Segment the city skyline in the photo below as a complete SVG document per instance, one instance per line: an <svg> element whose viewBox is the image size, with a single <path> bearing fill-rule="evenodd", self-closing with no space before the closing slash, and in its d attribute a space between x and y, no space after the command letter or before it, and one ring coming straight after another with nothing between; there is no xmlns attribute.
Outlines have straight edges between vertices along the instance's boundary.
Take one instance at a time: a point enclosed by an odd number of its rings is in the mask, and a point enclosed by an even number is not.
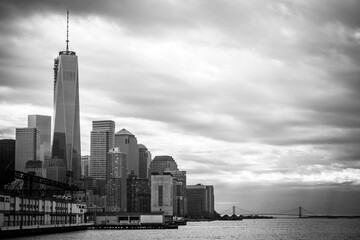
<svg viewBox="0 0 360 240"><path fill-rule="evenodd" d="M300 1L258 1L250 2L214 1L209 2L131 1L84 4L80 1L65 1L61 3L50 3L43 1L19 2L1 1L2 22L0 28L2 41L0 45L1 63L0 138L15 138L15 128L25 127L27 115L35 114L52 115L53 96L52 67L55 53L66 48L66 9L70 9L71 17L70 34L71 48L79 54L81 136L83 155L90 154L91 121L108 119L114 121L119 130L125 128L136 135L138 140L148 148L152 155L171 155L187 173L189 185L199 183L214 185L216 210L234 205L251 210L292 208L300 205L315 212L344 213L360 213L360 201L359 100L360 22L357 16L360 5L354 1L320 1L316 3Z"/></svg>

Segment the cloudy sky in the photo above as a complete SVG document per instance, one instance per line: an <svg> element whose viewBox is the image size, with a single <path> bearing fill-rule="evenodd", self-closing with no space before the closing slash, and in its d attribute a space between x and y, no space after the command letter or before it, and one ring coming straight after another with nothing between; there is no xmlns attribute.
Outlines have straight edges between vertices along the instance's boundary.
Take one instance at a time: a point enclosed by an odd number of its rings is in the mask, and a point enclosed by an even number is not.
<svg viewBox="0 0 360 240"><path fill-rule="evenodd" d="M22 1L0 0L0 138L15 138L15 127L26 127L28 114L53 114L53 61L60 51L65 49L66 27L66 10L70 9L70 50L75 51L79 58L82 155L89 154L90 146L89 138L92 120L110 119L116 121L116 131L125 128L135 134L139 142L147 146L153 155L173 155L181 170L187 170L188 184L201 183L215 185L216 209L220 212L234 205L247 210L280 212L301 206L316 213L360 214L360 0L322 0L312 1L262 0L248 1L216 0L173 0L73 1Z"/></svg>

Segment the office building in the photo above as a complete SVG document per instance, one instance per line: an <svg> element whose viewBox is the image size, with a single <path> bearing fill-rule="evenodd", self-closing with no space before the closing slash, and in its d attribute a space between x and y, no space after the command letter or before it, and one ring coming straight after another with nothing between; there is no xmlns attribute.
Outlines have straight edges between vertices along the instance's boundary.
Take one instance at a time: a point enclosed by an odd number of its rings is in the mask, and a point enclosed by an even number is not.
<svg viewBox="0 0 360 240"><path fill-rule="evenodd" d="M39 159L39 149L40 135L39 131L35 128L16 128L16 132L15 155L15 170L24 172L26 164L29 161L38 161Z"/></svg>
<svg viewBox="0 0 360 240"><path fill-rule="evenodd" d="M177 163L175 161L171 156L167 156L166 155L162 156L155 156L155 158L151 161L149 169L149 175L150 177L152 173L156 173L161 174L165 171L178 171Z"/></svg>
<svg viewBox="0 0 360 240"><path fill-rule="evenodd" d="M151 159L151 154L149 150L142 144L138 144L139 154L139 178L148 178L148 169L150 165Z"/></svg>
<svg viewBox="0 0 360 240"><path fill-rule="evenodd" d="M24 171L24 172L32 175L46 178L46 170L44 166L43 167L44 162L42 161L27 161L26 164Z"/></svg>
<svg viewBox="0 0 360 240"><path fill-rule="evenodd" d="M39 160L42 161L51 157L51 146L50 148L51 142L51 116L41 115L28 115L28 128L35 128L39 131L40 135L39 150Z"/></svg>
<svg viewBox="0 0 360 240"><path fill-rule="evenodd" d="M125 129L122 129L115 134L115 147L119 147L120 151L127 154L128 168L129 172L133 171L135 175L139 176L139 152L137 140L135 136L130 132Z"/></svg>
<svg viewBox="0 0 360 240"><path fill-rule="evenodd" d="M84 156L82 156L81 159L81 174L82 178L90 177L90 156L88 155Z"/></svg>
<svg viewBox="0 0 360 240"><path fill-rule="evenodd" d="M213 186L207 186L200 184L196 184L198 185L187 185L186 189L187 203L187 215L193 218L202 218L207 217L205 218L213 217L214 215L214 190Z"/></svg>
<svg viewBox="0 0 360 240"><path fill-rule="evenodd" d="M142 178L138 178L134 175L129 177L127 180L127 212L149 213L151 212L151 188L149 179Z"/></svg>
<svg viewBox="0 0 360 240"><path fill-rule="evenodd" d="M154 172L151 176L151 212L161 212L165 215L173 216L173 180L171 174L166 172L162 174L164 175L159 175L155 173Z"/></svg>
<svg viewBox="0 0 360 240"><path fill-rule="evenodd" d="M107 179L118 178L127 178L128 169L127 164L127 155L119 150L120 149L116 147L111 149L110 150L107 155L108 158L107 163L108 161L107 174Z"/></svg>
<svg viewBox="0 0 360 240"><path fill-rule="evenodd" d="M107 174L107 188L106 186L107 191L106 196L107 194L107 203L108 211L116 211L116 212L120 211L127 212L127 171L128 173L127 166L127 155L119 151L119 148L112 148L107 155L108 158L107 163L108 161L106 176Z"/></svg>
<svg viewBox="0 0 360 240"><path fill-rule="evenodd" d="M115 122L110 120L105 120L101 121L93 121L92 124L90 154L91 154L90 161L90 176L97 180L106 180L107 159L107 155L110 149L114 148L114 140Z"/></svg>
<svg viewBox="0 0 360 240"><path fill-rule="evenodd" d="M14 179L14 174L8 170L12 169L13 171L15 168L15 140L11 139L1 139L0 142L0 188L6 184L11 183Z"/></svg>
<svg viewBox="0 0 360 240"><path fill-rule="evenodd" d="M46 170L46 174L47 178L52 180L60 182L65 182L63 183L69 182L69 176L67 176L66 164L64 160L64 159L54 157L44 161L44 167Z"/></svg>
<svg viewBox="0 0 360 240"><path fill-rule="evenodd" d="M69 41L67 36L66 45L66 51L59 51L59 56L54 61L54 126L52 150L52 157L56 158L63 159L66 164L66 170L69 174L71 181L76 181L80 180L81 174L81 153L80 130L79 101L79 90L78 59L74 51L69 51Z"/></svg>
<svg viewBox="0 0 360 240"><path fill-rule="evenodd" d="M186 171L169 171L170 172L173 178L173 190L174 188L173 195L173 208L174 216L184 217L186 212L185 213L186 191L186 186L187 182L186 177Z"/></svg>

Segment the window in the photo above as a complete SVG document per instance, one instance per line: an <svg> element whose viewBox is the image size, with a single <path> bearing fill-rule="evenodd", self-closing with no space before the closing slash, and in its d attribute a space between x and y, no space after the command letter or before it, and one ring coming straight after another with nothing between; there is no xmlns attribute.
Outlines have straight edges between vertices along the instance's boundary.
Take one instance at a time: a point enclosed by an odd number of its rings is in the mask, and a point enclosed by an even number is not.
<svg viewBox="0 0 360 240"><path fill-rule="evenodd" d="M159 186L158 189L159 194L158 192L158 198L159 206L163 206L163 186Z"/></svg>

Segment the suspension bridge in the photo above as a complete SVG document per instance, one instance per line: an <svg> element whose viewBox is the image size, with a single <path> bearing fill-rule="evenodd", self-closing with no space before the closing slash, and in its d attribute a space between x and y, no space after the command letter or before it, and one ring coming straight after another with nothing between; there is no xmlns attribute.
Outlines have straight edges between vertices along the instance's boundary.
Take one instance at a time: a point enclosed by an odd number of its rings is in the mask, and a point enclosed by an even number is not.
<svg viewBox="0 0 360 240"><path fill-rule="evenodd" d="M218 213L222 216L226 215L231 216L252 216L256 215L261 216L280 216L297 217L301 218L310 217L319 217L324 215L314 213L300 206L295 208L291 209L281 212L257 212L243 209L236 206L232 206L232 207Z"/></svg>

